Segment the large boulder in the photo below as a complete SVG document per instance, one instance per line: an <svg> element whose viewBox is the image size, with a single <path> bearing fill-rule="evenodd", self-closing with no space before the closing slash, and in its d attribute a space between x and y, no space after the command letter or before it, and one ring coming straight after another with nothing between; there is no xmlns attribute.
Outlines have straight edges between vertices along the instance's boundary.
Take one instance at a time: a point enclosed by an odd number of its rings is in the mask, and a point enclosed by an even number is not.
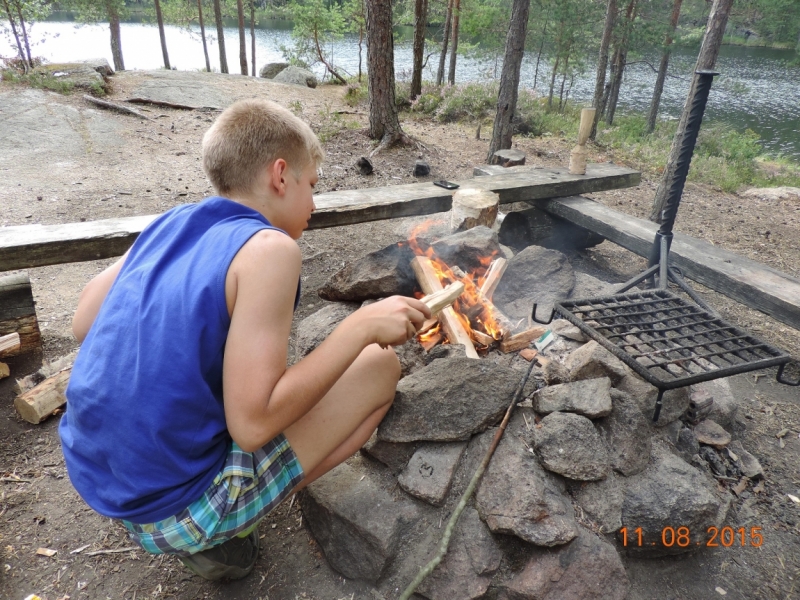
<svg viewBox="0 0 800 600"><path fill-rule="evenodd" d="M632 554L651 556L659 556L689 552L704 546L709 526L721 526L730 505L730 498L718 496L715 483L700 471L666 449L654 447L654 460L644 472L628 480L622 510L622 525L628 529L627 551ZM677 533L679 527L687 528L690 538L686 544L673 541L667 528L671 528ZM641 527L643 544L638 545L638 537L631 533ZM662 535L666 531L666 540L669 546L665 545Z"/></svg>
<svg viewBox="0 0 800 600"><path fill-rule="evenodd" d="M524 417L525 409L519 409L509 424L484 475L476 494L476 506L482 518L493 532L513 535L538 546L555 546L567 543L578 535L579 531L571 502L564 494L564 484L541 467L539 462L521 438L529 435Z"/></svg>
<svg viewBox="0 0 800 600"><path fill-rule="evenodd" d="M290 66L289 63L283 62L276 62L274 63L267 63L261 68L259 72L259 76L263 78L272 79L282 71Z"/></svg>
<svg viewBox="0 0 800 600"><path fill-rule="evenodd" d="M533 437L536 452L545 468L571 479L586 481L602 479L609 475L610 463L608 449L591 421L585 417L571 413L553 412L542 419L538 426L534 429Z"/></svg>
<svg viewBox="0 0 800 600"><path fill-rule="evenodd" d="M51 77L68 85L90 92L104 92L108 91L106 82L103 76L95 69L95 65L84 62L77 62L73 63L51 63L38 66L31 71L35 75Z"/></svg>
<svg viewBox="0 0 800 600"><path fill-rule="evenodd" d="M598 525L602 533L615 533L622 527L622 507L626 480L612 471L605 479L591 482L572 482L568 484L571 495L587 517Z"/></svg>
<svg viewBox="0 0 800 600"><path fill-rule="evenodd" d="M358 309L360 305L356 303L331 303L301 321L298 327L295 344L295 360L300 360L312 351L329 336L339 323L354 311Z"/></svg>
<svg viewBox="0 0 800 600"><path fill-rule="evenodd" d="M557 385L548 386L538 391L533 400L533 407L537 412L547 414L560 411L573 412L591 419L607 416L612 412L611 383L608 377L602 377Z"/></svg>
<svg viewBox="0 0 800 600"><path fill-rule="evenodd" d="M613 389L611 395L613 402L613 409L609 416L597 422L600 432L608 447L612 468L626 476L634 475L644 470L649 463L651 452L651 430L636 401L627 394L619 390Z"/></svg>
<svg viewBox="0 0 800 600"><path fill-rule="evenodd" d="M420 516L419 508L406 496L393 496L386 491L365 472L343 463L321 478L312 483L299 494L300 505L309 528L322 549L328 562L332 568L346 577L365 580L374 583L379 579L395 556L402 536Z"/></svg>
<svg viewBox="0 0 800 600"><path fill-rule="evenodd" d="M302 86L312 88L316 88L319 82L313 72L294 66L289 66L273 77L273 81L282 83Z"/></svg>
<svg viewBox="0 0 800 600"><path fill-rule="evenodd" d="M524 567L507 581L499 586L498 600L623 600L628 594L629 582L626 572L618 554L612 545L584 529L580 529L580 535L570 543L553 551L531 549L528 560Z"/></svg>
<svg viewBox="0 0 800 600"><path fill-rule="evenodd" d="M392 442L435 441L458 441L467 440L475 433L481 432L498 421L508 406L519 379L518 372L510 368L468 358L455 357L437 360L401 380L398 384L394 403L378 428L378 440Z"/></svg>
<svg viewBox="0 0 800 600"><path fill-rule="evenodd" d="M407 244L393 244L378 251L370 253L349 263L331 277L318 292L323 299L345 301L361 301L374 298L380 298L396 295L413 296L417 281L409 263L414 256Z"/></svg>
<svg viewBox="0 0 800 600"><path fill-rule="evenodd" d="M533 303L546 304L569 297L575 285L575 274L565 255L557 251L543 248L539 246L529 246L517 254L508 262L508 266L493 296L493 301L509 318L526 318L530 316Z"/></svg>
<svg viewBox="0 0 800 600"><path fill-rule="evenodd" d="M431 246L436 255L450 267L458 266L467 272L480 267L488 266L488 257L501 255L497 233L488 227L479 226L468 230L444 237L434 242ZM505 273L503 279L508 276L508 272Z"/></svg>

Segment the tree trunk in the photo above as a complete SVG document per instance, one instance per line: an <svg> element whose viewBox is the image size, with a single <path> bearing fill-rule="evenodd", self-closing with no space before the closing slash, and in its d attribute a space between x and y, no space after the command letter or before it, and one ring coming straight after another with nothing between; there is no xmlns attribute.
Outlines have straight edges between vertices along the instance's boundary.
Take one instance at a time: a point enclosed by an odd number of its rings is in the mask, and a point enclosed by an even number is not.
<svg viewBox="0 0 800 600"><path fill-rule="evenodd" d="M564 100L564 92L567 74L569 60L569 56L565 59L565 63L564 70L562 76L562 81L560 86L559 99L559 108L558 106L559 113L563 112Z"/></svg>
<svg viewBox="0 0 800 600"><path fill-rule="evenodd" d="M118 9L113 0L106 0L106 8L109 20L109 24L111 41L111 48L115 71L124 71L125 69L121 45L120 21Z"/></svg>
<svg viewBox="0 0 800 600"><path fill-rule="evenodd" d="M652 100L648 115L646 129L646 133L650 134L654 131L660 102L668 67L672 41L672 36L677 26L681 10L682 0L674 0L669 29L665 37L664 48L660 63Z"/></svg>
<svg viewBox="0 0 800 600"><path fill-rule="evenodd" d="M449 40L451 29L452 12L454 0L449 0L445 21L445 26L443 34L442 49L440 56L439 67L438 67L436 84L438 86L442 85L444 78L444 72Z"/></svg>
<svg viewBox="0 0 800 600"><path fill-rule="evenodd" d="M546 37L546 33L548 22L546 19L543 29L542 35L542 39L538 50L535 68L534 78L532 88L535 91L537 83L540 61Z"/></svg>
<svg viewBox="0 0 800 600"><path fill-rule="evenodd" d="M203 14L202 9L202 0L197 0L199 18L199 22L201 31L201 35L205 60L207 73L211 71L210 61L208 51L206 38L205 31Z"/></svg>
<svg viewBox="0 0 800 600"><path fill-rule="evenodd" d="M548 103L548 109L552 107L552 103L554 91L555 81L560 61L560 57L557 57L553 67L550 84L549 90Z"/></svg>
<svg viewBox="0 0 800 600"><path fill-rule="evenodd" d="M361 83L362 79L362 46L364 38L364 27L362 24L359 29L358 56L358 82Z"/></svg>
<svg viewBox="0 0 800 600"><path fill-rule="evenodd" d="M714 0L696 65L694 70L711 70L715 66L731 9L734 0ZM667 192L674 175L678 156L684 135L698 79L695 73L678 125L678 128L673 141L668 161L654 199L650 220L656 222L660 222L661 214L667 199Z"/></svg>
<svg viewBox="0 0 800 600"><path fill-rule="evenodd" d="M410 89L410 98L413 100L421 94L421 90L424 50L425 34L425 29L427 22L427 0L416 0L415 5L415 24L413 46L413 65Z"/></svg>
<svg viewBox="0 0 800 600"><path fill-rule="evenodd" d="M251 76L256 78L256 50L255 27L255 0L250 0L250 25L251 47Z"/></svg>
<svg viewBox="0 0 800 600"><path fill-rule="evenodd" d="M239 37L239 46L240 70L241 74L246 76L248 73L246 38L244 23L244 15L243 0L236 0L237 10Z"/></svg>
<svg viewBox="0 0 800 600"><path fill-rule="evenodd" d="M492 137L488 152L487 163L490 163L494 152L498 150L511 148L513 129L513 119L516 110L521 64L523 58L530 4L530 0L514 0L505 50L505 56L501 76L497 107Z"/></svg>
<svg viewBox="0 0 800 600"><path fill-rule="evenodd" d="M388 146L402 136L395 98L395 82L391 3L385 0L365 0L366 12L367 46L369 102L369 134L372 139L381 140L381 146Z"/></svg>
<svg viewBox="0 0 800 600"><path fill-rule="evenodd" d="M165 69L171 69L167 48L164 27L163 17L161 9L160 0L154 0L154 4L156 13L157 21L164 64Z"/></svg>
<svg viewBox="0 0 800 600"><path fill-rule="evenodd" d="M595 140L597 129L597 124L601 115L601 103L605 85L605 80L608 63L609 48L617 12L617 5L616 0L608 0L604 28L601 40L596 77L595 87L592 105L596 110L595 113L594 121L590 135L590 139Z"/></svg>
<svg viewBox="0 0 800 600"><path fill-rule="evenodd" d="M453 14L452 19L452 25L450 51L450 57L448 75L448 82L451 86L455 84L455 76L459 28L460 4L462 0L454 0Z"/></svg>
<svg viewBox="0 0 800 600"><path fill-rule="evenodd" d="M18 17L18 23L22 33L22 37L27 56L27 62L30 68L33 68L33 63L30 48L29 40L22 11L21 0L16 0L16 5Z"/></svg>
<svg viewBox="0 0 800 600"><path fill-rule="evenodd" d="M616 56L616 66L609 96L606 121L610 125L612 125L626 64L630 33L637 15L638 7L638 0L631 0L626 11L626 18L623 31Z"/></svg>
<svg viewBox="0 0 800 600"><path fill-rule="evenodd" d="M7 0L2 0L5 11L12 30L12 32L16 42L18 54L24 66L28 64L23 50L23 46L18 34L15 21L12 14ZM27 71L27 66L25 68Z"/></svg>
<svg viewBox="0 0 800 600"><path fill-rule="evenodd" d="M221 73L228 73L228 67L226 55L223 24L221 10L221 0L213 0L215 19L218 39L220 60L220 69Z"/></svg>

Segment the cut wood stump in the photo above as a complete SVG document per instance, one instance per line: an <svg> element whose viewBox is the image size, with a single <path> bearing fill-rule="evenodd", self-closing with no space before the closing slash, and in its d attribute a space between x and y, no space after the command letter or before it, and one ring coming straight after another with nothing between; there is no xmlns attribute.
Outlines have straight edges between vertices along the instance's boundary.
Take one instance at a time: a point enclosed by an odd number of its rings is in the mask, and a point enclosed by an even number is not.
<svg viewBox="0 0 800 600"><path fill-rule="evenodd" d="M14 332L0 337L0 354L2 354L16 350L21 346L20 338L18 333Z"/></svg>
<svg viewBox="0 0 800 600"><path fill-rule="evenodd" d="M65 392L71 372L71 367L50 377L32 389L18 396L15 400L15 407L21 418L33 424L38 424L66 403Z"/></svg>
<svg viewBox="0 0 800 600"><path fill-rule="evenodd" d="M501 150L495 151L492 157L492 163L504 167L508 167L525 165L526 157L525 153L519 150L513 149L503 149Z"/></svg>
<svg viewBox="0 0 800 600"><path fill-rule="evenodd" d="M0 277L0 335L4 336L16 333L19 337L19 346L15 348L9 348L3 355L7 357L25 354L42 350L42 342L29 278L27 273L19 273Z"/></svg>
<svg viewBox="0 0 800 600"><path fill-rule="evenodd" d="M500 196L492 191L470 188L456 190L453 196L450 225L453 232L464 231L482 225L492 228L497 218Z"/></svg>

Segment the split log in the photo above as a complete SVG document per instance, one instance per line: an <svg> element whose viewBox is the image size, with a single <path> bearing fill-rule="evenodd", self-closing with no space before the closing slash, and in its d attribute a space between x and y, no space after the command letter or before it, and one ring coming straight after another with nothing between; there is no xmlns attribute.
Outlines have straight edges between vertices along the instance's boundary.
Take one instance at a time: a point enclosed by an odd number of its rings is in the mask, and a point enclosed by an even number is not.
<svg viewBox="0 0 800 600"><path fill-rule="evenodd" d="M21 346L20 338L18 333L15 332L10 334L0 337L0 354L10 351L16 350Z"/></svg>
<svg viewBox="0 0 800 600"><path fill-rule="evenodd" d="M9 349L4 356L14 356L42 350L42 342L35 309L29 277L27 273L16 274L0 277L0 336L15 333L19 335L19 346L15 349Z"/></svg>
<svg viewBox="0 0 800 600"><path fill-rule="evenodd" d="M493 344L496 340L491 336L478 330L472 329L471 334L474 340L480 344L487 347Z"/></svg>
<svg viewBox="0 0 800 600"><path fill-rule="evenodd" d="M547 331L547 327L533 327L517 334L505 337L500 344L500 350L505 353L513 352L528 347L532 341L536 340Z"/></svg>
<svg viewBox="0 0 800 600"><path fill-rule="evenodd" d="M479 357L470 338L452 307L448 307L439 313L439 320L451 344L463 344L468 357L476 359ZM431 294L443 289L429 259L425 257L417 256L411 262L411 266L424 293Z"/></svg>
<svg viewBox="0 0 800 600"><path fill-rule="evenodd" d="M464 231L482 225L492 228L497 218L500 196L492 191L472 188L458 189L453 195L450 219L450 225L453 232Z"/></svg>
<svg viewBox="0 0 800 600"><path fill-rule="evenodd" d="M481 285L480 292L486 299L491 300L494 292L499 283L501 278L505 271L508 265L508 261L504 258L497 258L490 266L485 276L483 284Z"/></svg>
<svg viewBox="0 0 800 600"><path fill-rule="evenodd" d="M0 362L0 379L7 378L10 374L10 370L9 366L5 363Z"/></svg>
<svg viewBox="0 0 800 600"><path fill-rule="evenodd" d="M420 344L427 353L434 347L442 341L443 337L441 332L437 332L430 337L424 340L420 340Z"/></svg>
<svg viewBox="0 0 800 600"><path fill-rule="evenodd" d="M73 366L77 353L77 349L70 353L54 361L45 363L35 372L21 379L16 380L13 390L15 395L20 395L32 389L46 379Z"/></svg>
<svg viewBox="0 0 800 600"><path fill-rule="evenodd" d="M71 367L50 377L32 389L22 394L15 399L15 406L21 418L33 424L38 424L66 403L65 392L71 372Z"/></svg>
<svg viewBox="0 0 800 600"><path fill-rule="evenodd" d="M429 294L420 300L426 304L431 311L432 315L435 315L453 304L458 297L464 292L464 284L460 282L453 282L443 289Z"/></svg>

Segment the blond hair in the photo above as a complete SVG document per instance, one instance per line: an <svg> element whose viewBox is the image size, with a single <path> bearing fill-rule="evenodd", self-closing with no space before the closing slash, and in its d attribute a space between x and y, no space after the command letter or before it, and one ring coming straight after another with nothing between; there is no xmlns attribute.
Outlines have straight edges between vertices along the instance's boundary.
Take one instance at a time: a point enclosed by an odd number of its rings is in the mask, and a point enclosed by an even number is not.
<svg viewBox="0 0 800 600"><path fill-rule="evenodd" d="M286 109L273 102L257 99L249 99L236 102L223 112L204 135L202 143L203 169L219 194L251 191L260 171L279 158L284 158L297 179L311 161L318 167L324 157L324 152L318 139L309 126Z"/></svg>

